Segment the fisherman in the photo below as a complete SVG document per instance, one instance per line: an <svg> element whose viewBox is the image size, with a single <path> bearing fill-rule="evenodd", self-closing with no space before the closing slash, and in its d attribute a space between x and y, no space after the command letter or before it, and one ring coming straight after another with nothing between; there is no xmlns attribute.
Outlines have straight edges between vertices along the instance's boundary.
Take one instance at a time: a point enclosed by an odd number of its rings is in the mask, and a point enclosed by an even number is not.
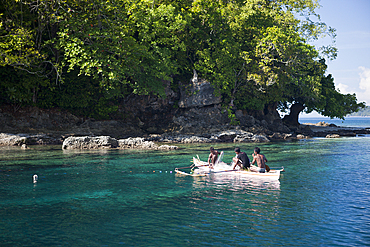
<svg viewBox="0 0 370 247"><path fill-rule="evenodd" d="M210 147L210 154L208 158L208 166L209 164L210 168L214 168L213 167L215 164L218 158L218 155L221 153L219 152L212 147Z"/></svg>
<svg viewBox="0 0 370 247"><path fill-rule="evenodd" d="M236 157L233 158L234 166L233 165L233 170L235 170L236 166L238 166L243 170L249 170L250 165L250 161L246 153L245 152L241 152L239 147L236 147L234 150L236 154Z"/></svg>
<svg viewBox="0 0 370 247"><path fill-rule="evenodd" d="M253 155L252 153L253 158L252 165L256 162L257 162L258 167L254 166L252 166L251 165L250 170L254 172L265 173L266 171L266 166L265 162L267 162L265 155L261 154L260 153L260 148L256 147L255 147Z"/></svg>

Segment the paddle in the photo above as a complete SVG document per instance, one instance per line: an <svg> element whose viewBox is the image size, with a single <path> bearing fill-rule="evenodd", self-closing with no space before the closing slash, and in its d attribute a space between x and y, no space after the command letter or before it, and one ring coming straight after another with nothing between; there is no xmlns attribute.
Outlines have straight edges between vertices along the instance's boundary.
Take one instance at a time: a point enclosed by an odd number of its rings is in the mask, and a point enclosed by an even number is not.
<svg viewBox="0 0 370 247"><path fill-rule="evenodd" d="M174 168L177 169L182 169L193 168L194 167L194 163L193 165L188 167L184 167Z"/></svg>
<svg viewBox="0 0 370 247"><path fill-rule="evenodd" d="M207 165L203 165L197 166L195 167L200 167L209 166L208 163Z"/></svg>

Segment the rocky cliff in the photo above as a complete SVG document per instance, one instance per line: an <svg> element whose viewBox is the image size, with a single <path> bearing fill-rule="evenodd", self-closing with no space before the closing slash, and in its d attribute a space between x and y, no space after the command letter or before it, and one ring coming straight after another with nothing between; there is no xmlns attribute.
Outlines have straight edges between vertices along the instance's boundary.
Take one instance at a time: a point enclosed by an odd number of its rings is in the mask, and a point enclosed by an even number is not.
<svg viewBox="0 0 370 247"><path fill-rule="evenodd" d="M175 92L168 86L166 90L166 98L161 98L151 95L144 96L132 95L128 97L122 103L115 119L104 121L98 121L73 115L69 112L56 109L40 109L33 107L29 107L17 109L8 106L0 108L0 133L16 133L43 134L63 140L69 136L110 136L117 139L131 137L169 134L173 136L184 135L194 135L209 138L215 133L230 130L240 130L259 135L267 136L271 139L284 139L288 136L294 136L298 134L311 135L310 128L299 128L291 129L284 125L276 109L276 105L269 105L262 111L247 112L235 109L235 114L240 122L240 126L231 126L226 112L221 106L221 98L215 95L214 90L210 83L200 79L199 80L195 72L192 80L187 84L183 84L179 91Z"/></svg>

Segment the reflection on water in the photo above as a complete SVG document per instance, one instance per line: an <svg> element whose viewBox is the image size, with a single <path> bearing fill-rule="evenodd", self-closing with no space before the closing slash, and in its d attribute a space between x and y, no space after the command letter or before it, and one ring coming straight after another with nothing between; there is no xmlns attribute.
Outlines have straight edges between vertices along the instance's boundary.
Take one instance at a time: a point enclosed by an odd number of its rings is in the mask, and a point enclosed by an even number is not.
<svg viewBox="0 0 370 247"><path fill-rule="evenodd" d="M255 189L278 190L280 189L280 180L273 180L261 178L250 178L236 174L231 174L225 173L223 174L211 174L205 177L194 177L193 187L197 189L201 189L205 188L210 185L215 186L219 188L223 187L226 188L232 188L236 190Z"/></svg>

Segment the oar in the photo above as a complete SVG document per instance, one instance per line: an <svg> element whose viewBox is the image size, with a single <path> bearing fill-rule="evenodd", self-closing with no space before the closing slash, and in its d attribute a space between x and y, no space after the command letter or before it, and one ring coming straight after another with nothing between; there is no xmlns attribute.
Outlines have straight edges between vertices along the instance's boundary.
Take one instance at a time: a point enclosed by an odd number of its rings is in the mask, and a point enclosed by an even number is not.
<svg viewBox="0 0 370 247"><path fill-rule="evenodd" d="M195 167L199 167L210 166L208 164L206 165L195 166Z"/></svg>
<svg viewBox="0 0 370 247"><path fill-rule="evenodd" d="M193 165L188 167L184 167L174 168L177 169L182 169L193 168L194 167L194 163Z"/></svg>

